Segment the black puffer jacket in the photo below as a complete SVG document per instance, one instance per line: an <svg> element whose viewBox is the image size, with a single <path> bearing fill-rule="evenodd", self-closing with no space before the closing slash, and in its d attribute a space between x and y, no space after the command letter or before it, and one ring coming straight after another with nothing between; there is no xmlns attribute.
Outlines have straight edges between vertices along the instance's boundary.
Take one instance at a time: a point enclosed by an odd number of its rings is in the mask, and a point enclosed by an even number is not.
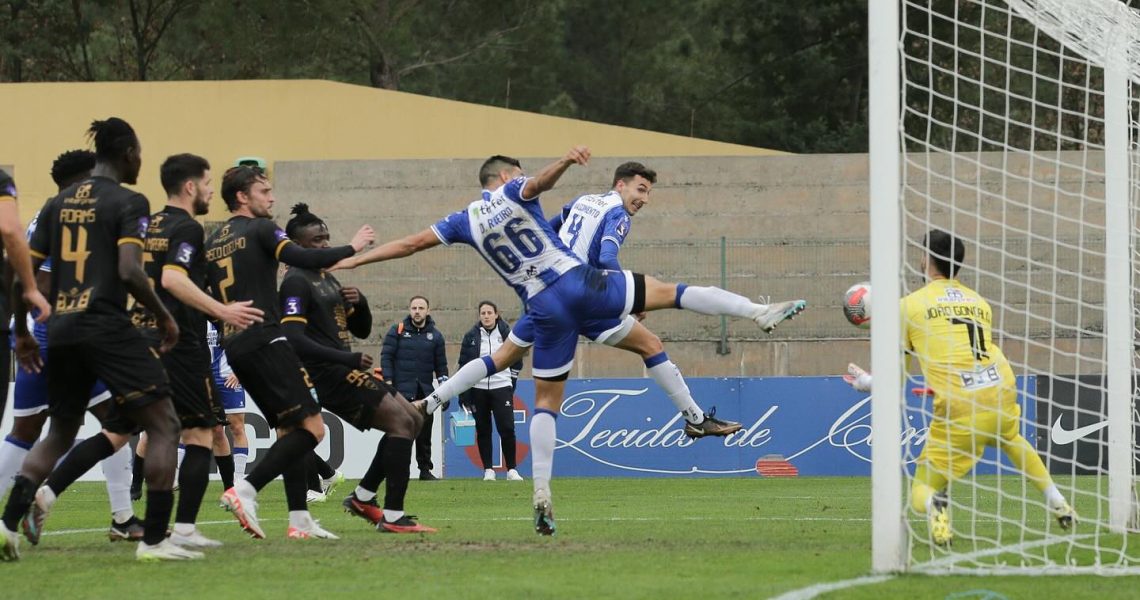
<svg viewBox="0 0 1140 600"><path fill-rule="evenodd" d="M467 332L462 340L458 362L460 368L471 361L480 358L481 354L483 326L479 321ZM512 391L516 386L519 373L523 367L523 362L521 359L509 367ZM510 325L503 319L499 316L496 326L503 341L507 340L511 330ZM460 395L461 402L465 402L465 396L469 396L469 391Z"/></svg>
<svg viewBox="0 0 1140 600"><path fill-rule="evenodd" d="M433 388L432 380L436 377L448 375L444 337L435 326L432 317L428 316L423 326L416 328L409 315L403 321L393 325L384 338L381 355L381 366L385 380L390 381L403 396L409 400L425 397Z"/></svg>

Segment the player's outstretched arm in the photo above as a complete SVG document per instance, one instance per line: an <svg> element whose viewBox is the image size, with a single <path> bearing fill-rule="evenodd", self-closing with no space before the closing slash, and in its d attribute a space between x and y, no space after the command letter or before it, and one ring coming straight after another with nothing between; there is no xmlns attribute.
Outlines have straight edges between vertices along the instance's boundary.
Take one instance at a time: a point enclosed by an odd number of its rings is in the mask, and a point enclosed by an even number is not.
<svg viewBox="0 0 1140 600"><path fill-rule="evenodd" d="M442 243L439 238L432 229L428 228L416 234L410 235L400 239L391 241L364 253L340 261L328 270L350 269L367 264L406 257L421 251L429 249Z"/></svg>
<svg viewBox="0 0 1140 600"><path fill-rule="evenodd" d="M177 325L164 304L158 297L149 280L142 266L142 246L138 243L119 243L118 274L128 292L140 303L155 315L162 338L159 351L164 353L172 348L177 342L179 334Z"/></svg>
<svg viewBox="0 0 1140 600"><path fill-rule="evenodd" d="M264 311L252 306L252 301L244 301L225 304L219 302L207 294L191 281L185 271L174 268L163 268L161 282L163 287L183 303L213 318L224 322L239 329L244 329L254 323L263 321Z"/></svg>
<svg viewBox="0 0 1140 600"><path fill-rule="evenodd" d="M327 268L371 245L375 238L373 227L364 224L352 239L350 245L328 248L303 248L288 240L284 240L277 248L277 258L282 262L288 265L308 269L322 269ZM270 244L276 243L275 238Z"/></svg>
<svg viewBox="0 0 1140 600"><path fill-rule="evenodd" d="M556 183L569 167L575 164L586 166L590 157L590 149L585 146L575 146L562 158L546 166L534 176L528 179L522 191L522 198L527 199L532 199L553 188Z"/></svg>

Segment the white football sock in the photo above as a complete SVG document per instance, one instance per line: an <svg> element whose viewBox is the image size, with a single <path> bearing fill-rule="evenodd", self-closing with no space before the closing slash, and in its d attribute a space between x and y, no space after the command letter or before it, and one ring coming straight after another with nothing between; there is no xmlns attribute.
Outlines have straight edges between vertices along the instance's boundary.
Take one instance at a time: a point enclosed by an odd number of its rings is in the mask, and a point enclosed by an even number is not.
<svg viewBox="0 0 1140 600"><path fill-rule="evenodd" d="M533 477L535 489L549 489L552 476L552 467L556 438L556 419L552 413L537 409L531 420L530 431L530 437L533 466Z"/></svg>
<svg viewBox="0 0 1140 600"><path fill-rule="evenodd" d="M130 487L132 479L132 467L133 455L129 443L125 445L100 463L106 480L106 486L110 502L111 512L117 514L127 511L133 515L132 503L130 496Z"/></svg>
<svg viewBox="0 0 1140 600"><path fill-rule="evenodd" d="M235 481L242 479L244 479L246 465L249 457L248 448L236 447L232 448L232 453L234 460L234 473Z"/></svg>
<svg viewBox="0 0 1140 600"><path fill-rule="evenodd" d="M355 488L354 494L358 500L364 502L368 502L376 497L376 492L367 490L359 486Z"/></svg>
<svg viewBox="0 0 1140 600"><path fill-rule="evenodd" d="M451 378L444 382L431 394L427 398L427 412L430 414L436 411L446 401L456 397L472 387L492 373L488 368L488 363L493 364L488 356L478 360L472 360L459 369Z"/></svg>
<svg viewBox="0 0 1140 600"><path fill-rule="evenodd" d="M31 448L31 445L13 439L9 436L0 443L0 498L6 498L10 489L14 484L14 478Z"/></svg>
<svg viewBox="0 0 1140 600"><path fill-rule="evenodd" d="M1066 503L1065 499L1055 484L1048 486L1044 493L1047 503L1050 508L1062 508Z"/></svg>
<svg viewBox="0 0 1140 600"><path fill-rule="evenodd" d="M405 513L404 511L391 510L387 509L383 509L383 516L386 521L390 523L394 522L403 517Z"/></svg>
<svg viewBox="0 0 1140 600"><path fill-rule="evenodd" d="M178 523L176 522L173 527L173 533L184 536L188 536L193 534L196 528L195 523Z"/></svg>
<svg viewBox="0 0 1140 600"><path fill-rule="evenodd" d="M671 401L689 423L696 424L703 422L705 417L702 409L696 404L684 379L677 366L663 352L650 358L645 361L648 373L660 387L664 390Z"/></svg>
<svg viewBox="0 0 1140 600"><path fill-rule="evenodd" d="M303 529L307 529L311 521L311 516L308 510L301 510L299 511L289 511L289 525L296 528Z"/></svg>
<svg viewBox="0 0 1140 600"><path fill-rule="evenodd" d="M766 306L757 304L745 297L716 287L685 286L679 295L678 304L680 308L707 315L722 316L731 316L752 319L763 311Z"/></svg>

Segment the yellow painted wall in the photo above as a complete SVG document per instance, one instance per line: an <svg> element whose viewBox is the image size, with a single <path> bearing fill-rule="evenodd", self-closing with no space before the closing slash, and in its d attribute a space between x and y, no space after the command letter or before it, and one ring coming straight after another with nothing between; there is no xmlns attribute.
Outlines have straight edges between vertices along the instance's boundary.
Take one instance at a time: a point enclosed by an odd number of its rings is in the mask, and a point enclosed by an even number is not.
<svg viewBox="0 0 1140 600"><path fill-rule="evenodd" d="M13 165L20 193L22 217L27 220L56 189L49 175L51 162L61 151L87 146L83 134L92 120L116 115L132 123L141 140L144 162L139 188L156 208L163 199L157 168L170 153L189 152L206 156L218 174L238 156L253 155L273 160L480 158L495 154L523 156L558 156L573 144L588 144L596 156L626 157L677 156L750 156L782 153L776 151L574 120L326 81L296 80L284 81L149 82L0 84L0 112L4 134L0 139L0 164ZM216 197L212 219L223 215L221 197Z"/></svg>

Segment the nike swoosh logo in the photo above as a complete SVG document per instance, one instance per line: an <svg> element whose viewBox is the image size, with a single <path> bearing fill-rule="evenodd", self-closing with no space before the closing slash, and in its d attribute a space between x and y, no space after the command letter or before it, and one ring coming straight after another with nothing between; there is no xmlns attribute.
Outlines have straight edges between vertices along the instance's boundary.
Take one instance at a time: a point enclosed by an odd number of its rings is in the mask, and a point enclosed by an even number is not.
<svg viewBox="0 0 1140 600"><path fill-rule="evenodd" d="M1058 417L1051 429L1051 439L1053 443L1060 445L1068 445L1080 439L1088 436L1104 428L1109 424L1108 420L1103 421L1071 430L1066 430L1062 425L1062 417Z"/></svg>

